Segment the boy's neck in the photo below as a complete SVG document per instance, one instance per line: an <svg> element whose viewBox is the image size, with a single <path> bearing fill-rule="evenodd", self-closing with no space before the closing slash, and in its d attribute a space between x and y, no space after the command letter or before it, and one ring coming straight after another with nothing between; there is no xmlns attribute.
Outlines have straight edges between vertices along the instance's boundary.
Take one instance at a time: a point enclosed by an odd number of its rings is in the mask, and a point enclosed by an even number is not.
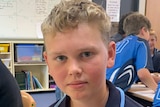
<svg viewBox="0 0 160 107"><path fill-rule="evenodd" d="M71 100L71 106L69 107L105 107L106 104L109 96L109 91L108 86L104 91L103 93L103 91L95 93L94 95L96 95L94 97L90 98L86 99L88 98L84 99L82 100L84 101L76 101L72 102ZM97 94L98 93L100 94Z"/></svg>

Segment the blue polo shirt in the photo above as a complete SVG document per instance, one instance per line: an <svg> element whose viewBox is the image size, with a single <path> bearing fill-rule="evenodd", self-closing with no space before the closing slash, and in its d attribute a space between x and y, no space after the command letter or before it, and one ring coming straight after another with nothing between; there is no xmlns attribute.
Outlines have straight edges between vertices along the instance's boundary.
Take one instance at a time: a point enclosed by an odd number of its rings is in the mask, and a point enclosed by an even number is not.
<svg viewBox="0 0 160 107"><path fill-rule="evenodd" d="M143 106L133 100L124 94L124 97L123 95L122 97L120 92L111 82L107 81L106 80L107 85L109 88L109 94L108 101L106 103L105 107L122 107L121 104L121 103L125 102L124 103L123 107L143 107ZM65 96L65 99L64 97L60 103L59 101L51 105L50 107L66 107L70 107L70 98L69 96ZM55 105L58 103L58 105L56 106Z"/></svg>
<svg viewBox="0 0 160 107"><path fill-rule="evenodd" d="M110 81L115 85L118 87L122 88L124 91L128 90L133 83L138 80L137 71L142 68L147 68L151 70L153 68L150 51L149 50L149 46L147 41L143 39L138 37L135 35L129 35L121 41L116 43L116 52L115 65L111 68L107 69L106 74L106 78Z"/></svg>

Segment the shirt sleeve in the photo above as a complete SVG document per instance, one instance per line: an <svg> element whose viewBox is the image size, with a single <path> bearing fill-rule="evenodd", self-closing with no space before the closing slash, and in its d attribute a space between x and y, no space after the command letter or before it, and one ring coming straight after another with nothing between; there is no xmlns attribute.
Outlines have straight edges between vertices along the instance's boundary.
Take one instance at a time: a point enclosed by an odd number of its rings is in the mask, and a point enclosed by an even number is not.
<svg viewBox="0 0 160 107"><path fill-rule="evenodd" d="M149 47L148 42L142 39L141 38L138 42L140 43L137 45L137 50L135 61L136 59L135 63L137 71L142 68L146 68L150 70L153 70L153 66L151 56L149 49Z"/></svg>

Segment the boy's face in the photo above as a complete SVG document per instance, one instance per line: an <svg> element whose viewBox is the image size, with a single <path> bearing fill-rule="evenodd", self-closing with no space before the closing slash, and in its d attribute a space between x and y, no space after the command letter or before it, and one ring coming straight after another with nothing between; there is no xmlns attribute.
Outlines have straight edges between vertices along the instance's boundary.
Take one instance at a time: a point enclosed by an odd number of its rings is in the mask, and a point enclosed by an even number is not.
<svg viewBox="0 0 160 107"><path fill-rule="evenodd" d="M152 51L155 47L156 41L156 39L154 35L150 35L149 42L148 40L150 48Z"/></svg>
<svg viewBox="0 0 160 107"><path fill-rule="evenodd" d="M46 50L48 52L43 54L48 65L50 75L53 77L56 83L61 90L72 98L77 99L81 99L90 98L96 94L98 95L100 91L101 92L105 92L106 90L105 80L106 70L107 67L112 67L114 63L115 49L115 44L116 43L112 42L107 47L103 42L101 38L101 34L100 33L95 26L91 26L91 27L86 24L80 24L77 29L71 30L69 30L64 33L59 33L61 32L56 33L55 38L51 35L47 35L46 39L45 40Z"/></svg>

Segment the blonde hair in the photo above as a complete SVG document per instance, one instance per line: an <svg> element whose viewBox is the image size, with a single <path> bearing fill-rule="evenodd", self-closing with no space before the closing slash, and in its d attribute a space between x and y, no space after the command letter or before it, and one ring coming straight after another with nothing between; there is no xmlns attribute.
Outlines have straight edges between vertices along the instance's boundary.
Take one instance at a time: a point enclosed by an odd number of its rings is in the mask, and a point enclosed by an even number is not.
<svg viewBox="0 0 160 107"><path fill-rule="evenodd" d="M153 36L157 42L157 39L156 32L152 29L151 28L149 34L150 32L150 36Z"/></svg>
<svg viewBox="0 0 160 107"><path fill-rule="evenodd" d="M51 12L48 16L44 21L41 26L42 34L43 32L44 39L47 34L52 33L53 36L55 36L56 32L63 32L66 30L72 29L76 29L79 24L82 23L95 24L101 33L102 34L102 38L106 43L109 39L109 35L111 24L109 17L106 13L106 11L99 5L90 1L86 0L63 0L53 8Z"/></svg>

